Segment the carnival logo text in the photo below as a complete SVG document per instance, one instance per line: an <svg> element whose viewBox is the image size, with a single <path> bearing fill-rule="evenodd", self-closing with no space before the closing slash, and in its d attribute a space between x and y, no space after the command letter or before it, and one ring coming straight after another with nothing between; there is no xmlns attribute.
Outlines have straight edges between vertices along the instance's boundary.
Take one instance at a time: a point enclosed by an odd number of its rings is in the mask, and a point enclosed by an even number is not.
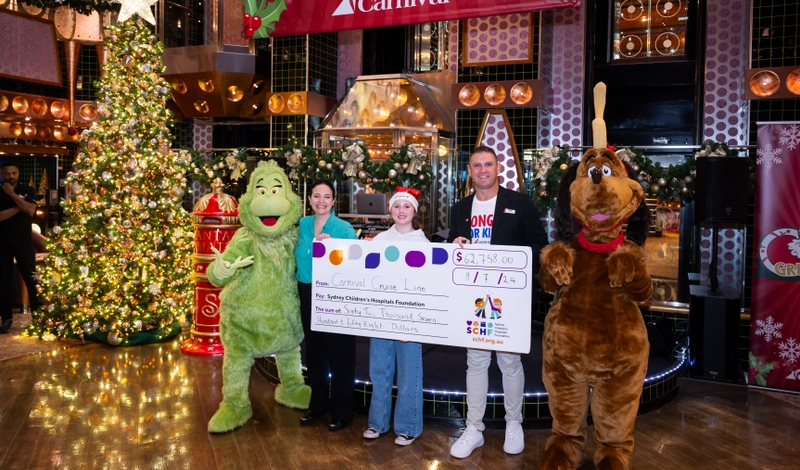
<svg viewBox="0 0 800 470"><path fill-rule="evenodd" d="M353 15L356 11L367 13L397 9L402 9L428 6L445 4L449 3L449 0L341 0L341 2L331 16L338 16Z"/></svg>

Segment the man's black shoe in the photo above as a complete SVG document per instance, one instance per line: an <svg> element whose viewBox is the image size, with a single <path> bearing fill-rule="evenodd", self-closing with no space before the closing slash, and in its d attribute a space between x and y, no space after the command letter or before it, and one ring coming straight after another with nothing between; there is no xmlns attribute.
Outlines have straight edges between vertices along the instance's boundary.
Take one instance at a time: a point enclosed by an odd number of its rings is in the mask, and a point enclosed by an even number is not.
<svg viewBox="0 0 800 470"><path fill-rule="evenodd" d="M350 420L342 421L344 420L333 420L333 419L329 422L328 429L328 430L332 432L339 431L345 428L351 423L352 419Z"/></svg>
<svg viewBox="0 0 800 470"><path fill-rule="evenodd" d="M325 415L325 412L321 412L307 411L300 419L300 425L308 425L312 424Z"/></svg>
<svg viewBox="0 0 800 470"><path fill-rule="evenodd" d="M4 334L9 332L11 328L12 323L12 319L4 319L3 318L2 323L0 326L0 334Z"/></svg>

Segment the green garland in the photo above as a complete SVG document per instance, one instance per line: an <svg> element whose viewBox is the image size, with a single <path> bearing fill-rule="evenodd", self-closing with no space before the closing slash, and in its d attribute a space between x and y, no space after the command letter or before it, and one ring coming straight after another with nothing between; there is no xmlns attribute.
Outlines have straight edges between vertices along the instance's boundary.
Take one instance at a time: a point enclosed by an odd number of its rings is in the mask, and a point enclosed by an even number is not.
<svg viewBox="0 0 800 470"><path fill-rule="evenodd" d="M572 161L569 147L553 147L540 152L535 158L535 168L537 172L533 181L533 199L540 213L544 214L555 207L555 197L559 182L564 171L566 171Z"/></svg>
<svg viewBox="0 0 800 470"><path fill-rule="evenodd" d="M288 144L271 153L272 159L286 159L286 166L289 171L289 178L294 181L305 180L312 180L317 178L318 161L319 161L316 151L311 146L301 146ZM325 176L319 176L319 178L325 178Z"/></svg>
<svg viewBox="0 0 800 470"><path fill-rule="evenodd" d="M372 178L366 178L364 182L370 185L373 190L382 193L393 193L396 187L400 186L418 189L423 197L428 192L433 179L433 169L427 157L420 148L413 144L406 145L395 151L385 160L366 168L366 173Z"/></svg>
<svg viewBox="0 0 800 470"><path fill-rule="evenodd" d="M210 161L208 160L196 150L192 149L186 149L192 156L191 170L190 177L204 185L210 187L212 183L216 178L220 178L228 186L235 181L245 177L247 171L245 162L248 156L248 151L244 148L240 148L229 152L214 154Z"/></svg>
<svg viewBox="0 0 800 470"><path fill-rule="evenodd" d="M645 191L646 197L651 198L656 198L661 201L671 201L678 200L684 202L693 198L695 190L695 174L696 163L695 158L691 158L679 165L671 165L665 168L658 162L653 162L649 157L645 156L641 150L631 147L617 151L617 155L623 160L628 162L637 174L635 178L639 181Z"/></svg>
<svg viewBox="0 0 800 470"><path fill-rule="evenodd" d="M51 8L68 7L72 9L77 13L86 15L90 14L94 11L102 12L109 11L119 11L120 3L113 3L109 0L24 0L22 3L26 5L35 6L45 9Z"/></svg>
<svg viewBox="0 0 800 470"><path fill-rule="evenodd" d="M643 154L641 150L634 147L625 148L615 151L619 157L630 164L636 173L633 177L641 183L647 197L656 198L662 201L670 201L679 200L683 202L693 199L695 190L696 158L706 156L736 156L737 152L729 149L726 144L708 141L702 149L684 163L665 167ZM554 147L541 152L535 157L537 174L534 178L533 197L538 209L544 213L555 208L555 193L563 172L568 168L572 160L568 147Z"/></svg>

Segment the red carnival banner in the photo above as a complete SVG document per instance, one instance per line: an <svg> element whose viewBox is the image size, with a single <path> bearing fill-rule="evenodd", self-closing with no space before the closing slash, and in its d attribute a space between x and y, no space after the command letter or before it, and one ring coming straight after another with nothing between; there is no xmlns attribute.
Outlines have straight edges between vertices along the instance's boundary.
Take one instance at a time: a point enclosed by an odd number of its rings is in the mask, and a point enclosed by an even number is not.
<svg viewBox="0 0 800 470"><path fill-rule="evenodd" d="M308 34L348 30L354 30L464 19L580 6L580 0L286 0L286 10L282 12L273 32L269 36L282 36Z"/></svg>
<svg viewBox="0 0 800 470"><path fill-rule="evenodd" d="M754 239L754 272L752 288L749 383L767 387L800 391L800 196L800 123L759 123L758 128L757 173Z"/></svg>

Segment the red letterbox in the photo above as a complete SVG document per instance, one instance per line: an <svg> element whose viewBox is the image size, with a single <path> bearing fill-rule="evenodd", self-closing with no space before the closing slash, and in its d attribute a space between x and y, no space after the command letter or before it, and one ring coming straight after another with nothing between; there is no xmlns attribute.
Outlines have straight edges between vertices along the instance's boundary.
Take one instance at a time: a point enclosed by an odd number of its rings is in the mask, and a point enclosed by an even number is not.
<svg viewBox="0 0 800 470"><path fill-rule="evenodd" d="M181 350L186 354L203 356L220 355L225 352L220 339L219 326L219 295L222 289L210 283L206 274L207 267L215 258L212 246L222 253L240 225L238 215L238 203L235 198L223 192L223 184L218 178L212 185L212 193L203 196L196 205L192 214L192 222L195 229L195 249L193 270L194 290L193 322L191 332L191 338L181 344Z"/></svg>

